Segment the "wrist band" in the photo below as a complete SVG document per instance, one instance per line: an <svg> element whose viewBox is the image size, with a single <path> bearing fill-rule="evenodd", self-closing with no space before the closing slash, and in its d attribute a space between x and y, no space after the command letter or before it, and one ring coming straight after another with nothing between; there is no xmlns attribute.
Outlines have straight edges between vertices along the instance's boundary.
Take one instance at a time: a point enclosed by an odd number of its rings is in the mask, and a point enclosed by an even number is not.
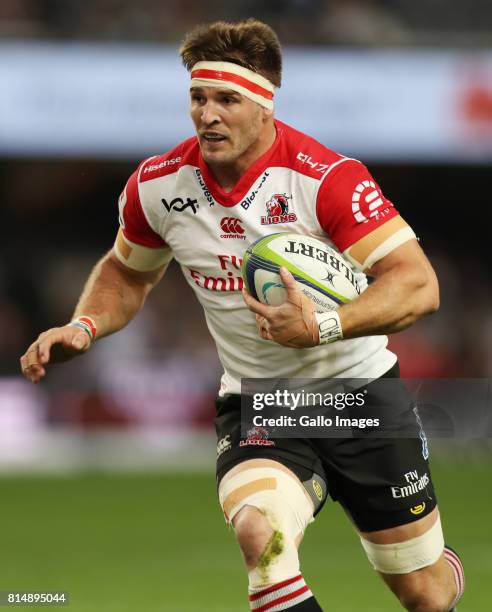
<svg viewBox="0 0 492 612"><path fill-rule="evenodd" d="M315 316L318 323L319 335L319 345L329 344L343 339L343 336L340 318L336 310L322 313L315 312Z"/></svg>
<svg viewBox="0 0 492 612"><path fill-rule="evenodd" d="M92 318L85 316L81 316L71 321L68 325L74 327L81 329L87 333L92 341L96 340L97 330L94 320Z"/></svg>

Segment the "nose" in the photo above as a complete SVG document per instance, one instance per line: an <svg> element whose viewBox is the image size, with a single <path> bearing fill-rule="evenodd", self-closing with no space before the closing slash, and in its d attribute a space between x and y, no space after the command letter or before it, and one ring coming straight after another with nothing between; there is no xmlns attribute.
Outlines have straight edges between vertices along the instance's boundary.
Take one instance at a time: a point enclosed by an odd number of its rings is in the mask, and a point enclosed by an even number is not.
<svg viewBox="0 0 492 612"><path fill-rule="evenodd" d="M211 125L217 122L220 122L220 116L218 112L217 106L211 101L207 101L203 106L201 112L201 119L203 123L207 125Z"/></svg>

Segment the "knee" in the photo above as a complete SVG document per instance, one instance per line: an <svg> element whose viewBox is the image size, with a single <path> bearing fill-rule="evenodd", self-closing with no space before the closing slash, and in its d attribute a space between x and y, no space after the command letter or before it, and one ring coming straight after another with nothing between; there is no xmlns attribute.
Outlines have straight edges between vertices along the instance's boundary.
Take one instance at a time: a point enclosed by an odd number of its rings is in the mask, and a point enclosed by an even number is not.
<svg viewBox="0 0 492 612"><path fill-rule="evenodd" d="M296 545L312 515L313 509L302 486L294 477L278 469L262 467L247 469L229 478L219 488L219 498L227 520L232 523L248 569L249 585L252 590L278 583L297 575L299 571L299 561Z"/></svg>
<svg viewBox="0 0 492 612"><path fill-rule="evenodd" d="M236 537L244 557L245 562L249 570L255 568L259 563L272 538L274 532L268 521L265 517L257 508L250 506L245 506L238 512L233 521Z"/></svg>

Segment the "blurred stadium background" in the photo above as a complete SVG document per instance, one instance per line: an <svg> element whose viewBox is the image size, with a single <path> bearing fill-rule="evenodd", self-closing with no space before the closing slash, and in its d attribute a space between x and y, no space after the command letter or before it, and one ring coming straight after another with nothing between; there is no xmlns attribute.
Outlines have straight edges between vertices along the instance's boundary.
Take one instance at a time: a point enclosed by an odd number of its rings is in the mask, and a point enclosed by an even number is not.
<svg viewBox="0 0 492 612"><path fill-rule="evenodd" d="M490 267L492 136L492 3L488 0L461 2L438 0L238 0L232 4L219 0L141 0L2 0L0 7L0 195L3 233L0 269L0 465L1 512L0 590L69 590L73 611L119 611L232 612L245 610L245 579L231 533L223 525L214 490L213 402L221 370L202 316L177 268L173 266L140 315L126 330L96 346L89 356L50 371L46 381L33 388L18 375L18 358L40 331L67 321L91 266L112 244L117 227L117 198L127 178L141 159L165 150L193 132L187 113L187 78L176 52L185 30L200 22L254 16L273 25L285 46L284 84L278 95L277 116L345 154L363 159L416 232L439 274L442 299L441 312L390 340L399 355L404 377L489 379L492 372L492 321ZM448 541L464 554L469 587L460 612L490 610L491 544L488 509L492 496L490 481L490 441L486 436L463 439L457 432L457 439L434 441L434 470ZM346 520L332 503L309 531L304 546L304 572L324 607L339 612L397 610L396 603L374 577Z"/></svg>

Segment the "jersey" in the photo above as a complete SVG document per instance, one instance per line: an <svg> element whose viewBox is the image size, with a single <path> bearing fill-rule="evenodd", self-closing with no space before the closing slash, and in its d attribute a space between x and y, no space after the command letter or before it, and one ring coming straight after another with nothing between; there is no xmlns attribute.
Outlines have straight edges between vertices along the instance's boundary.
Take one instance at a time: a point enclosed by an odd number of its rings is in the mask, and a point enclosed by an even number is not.
<svg viewBox="0 0 492 612"><path fill-rule="evenodd" d="M365 166L357 160L345 157L327 148L312 138L276 120L277 137L272 147L247 170L231 192L223 192L201 155L197 137L190 138L165 154L145 160L130 178L120 199L120 223L125 238L131 243L153 249L170 248L187 281L203 307L207 324L216 345L224 371L219 395L241 392L241 378L324 378L333 377L356 378L378 378L396 363L396 356L388 350L386 336L361 337L306 349L287 348L259 337L254 314L246 307L241 294L243 283L240 270L244 251L250 243L268 234L285 231L319 238L342 254L353 244L398 214L392 203L385 197ZM359 287L368 287L365 275L353 268Z"/></svg>

